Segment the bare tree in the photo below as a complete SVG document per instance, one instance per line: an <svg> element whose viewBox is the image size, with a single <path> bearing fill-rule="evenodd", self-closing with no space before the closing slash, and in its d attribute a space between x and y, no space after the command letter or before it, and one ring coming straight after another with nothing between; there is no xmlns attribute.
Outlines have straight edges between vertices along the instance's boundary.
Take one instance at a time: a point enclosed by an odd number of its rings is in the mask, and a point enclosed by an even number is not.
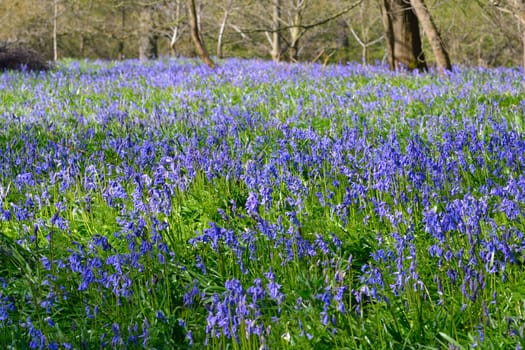
<svg viewBox="0 0 525 350"><path fill-rule="evenodd" d="M313 2L306 0L290 0L285 8L280 0L273 0L273 14L270 28L266 29L255 29L244 32L249 32L253 33L263 31L272 46L272 59L277 60L276 53L288 52L289 59L293 62L298 60L301 48L299 44L302 38L311 30L327 24L339 18L360 4L363 0L357 0L343 8L335 11L331 14L321 19L316 15L314 11L308 11ZM306 12L310 13L310 17L316 18L316 20L310 19L309 21L303 18ZM259 18L264 21L265 19L264 15L259 15ZM326 9L327 5L319 5L321 8ZM283 49L281 41L286 44ZM288 32L288 37L284 34ZM284 12L283 8L287 9Z"/></svg>
<svg viewBox="0 0 525 350"><path fill-rule="evenodd" d="M352 19L348 19L344 20L345 25L350 31L352 35L361 48L361 60L363 64L367 64L369 61L369 55L370 47L384 41L384 33L381 35L378 34L374 37L370 37L376 33L371 33L371 29L376 26L376 22L378 17L370 15L371 10L369 2L362 2L359 7L358 16L356 20L357 24L355 27Z"/></svg>
<svg viewBox="0 0 525 350"><path fill-rule="evenodd" d="M198 54L206 65L207 65L211 68L215 68L215 64L209 56L202 39L200 33L200 29L198 23L197 13L195 4L195 0L188 0L187 2L188 14L190 22L191 34L192 40L194 44L196 50Z"/></svg>
<svg viewBox="0 0 525 350"><path fill-rule="evenodd" d="M339 18L362 3L362 0L359 0L324 18L308 24L304 23L303 17L306 10L313 4L305 0L291 0L288 13L288 19L283 29L288 29L290 34L287 43L287 49L289 52L289 58L291 62L296 62L299 58L299 50L300 52L299 42L306 34L306 33L314 28L324 25Z"/></svg>
<svg viewBox="0 0 525 350"><path fill-rule="evenodd" d="M348 9L355 0L219 0L195 0L197 13L205 32L213 35L214 47L213 52L221 56L226 54L245 57L261 57L312 60L318 56L331 61L373 61L392 51L381 49L387 45L376 44L385 33L379 9L386 8L383 0L361 0L361 8L337 17L340 12ZM65 56L73 57L110 58L137 57L139 52L141 11L144 6L153 6L153 28L143 31L165 39L157 41L159 53L168 54L171 48L179 54L188 55L195 51L190 35L186 35L190 28L186 0L28 0L0 1L0 38L5 42L33 48L48 60ZM520 12L523 0L426 0L425 4L430 12L451 58L456 62L467 65L477 64L491 66L525 64L525 56L522 50L524 24ZM423 35L428 35L422 17L416 13L419 7L416 0L386 0L388 4L402 2L415 13ZM395 22L389 19L386 24Z"/></svg>
<svg viewBox="0 0 525 350"><path fill-rule="evenodd" d="M83 26L82 30L80 34L79 47L79 53L80 57L85 57L85 52L87 31L85 26ZM85 12L81 12L78 17L82 18L86 17L85 13L91 13L93 9L93 2L94 1L90 0L88 4L88 6ZM123 48L124 44L123 46L122 44L122 50ZM124 42L124 40L121 41Z"/></svg>
<svg viewBox="0 0 525 350"><path fill-rule="evenodd" d="M404 67L411 70L416 69L426 70L427 68L423 51L419 29L419 24L418 19L409 2L402 0L382 0L381 4L383 24L384 28L390 68L394 70Z"/></svg>
<svg viewBox="0 0 525 350"><path fill-rule="evenodd" d="M127 10L125 6L120 6L120 22L121 32L124 33L126 28ZM122 35L120 37L119 35L118 46L118 59L121 60L125 58L124 52L125 46L125 41ZM157 53L155 48L151 56L157 56ZM153 42L153 43L152 47L156 48L156 42ZM140 59L145 60L145 56ZM139 50L139 51L143 51L140 47ZM139 56L140 56L140 52L139 52Z"/></svg>
<svg viewBox="0 0 525 350"><path fill-rule="evenodd" d="M518 21L522 44L523 51L522 52L522 64L524 71L525 76L525 0L489 0L490 4L495 7L499 10L513 15Z"/></svg>
<svg viewBox="0 0 525 350"><path fill-rule="evenodd" d="M234 0L227 0L225 5L220 7L223 13L220 24L218 33L217 42L217 57L222 59L223 55L223 43L224 35L226 27L228 20L231 15L236 9L233 5L234 5Z"/></svg>
<svg viewBox="0 0 525 350"><path fill-rule="evenodd" d="M158 56L157 36L154 30L154 6L147 4L149 5L143 5L140 10L139 27L139 57L141 61L157 58Z"/></svg>
<svg viewBox="0 0 525 350"><path fill-rule="evenodd" d="M170 48L174 54L176 52L175 47L176 43L179 38L180 33L181 17L181 5L182 7L181 1L176 0L178 1L175 1L176 5L175 4L174 19L173 28L171 32L170 44Z"/></svg>
<svg viewBox="0 0 525 350"><path fill-rule="evenodd" d="M164 0L157 5L156 21L158 24L155 29L156 32L159 36L168 40L169 47L171 55L176 56L178 53L177 45L187 29L187 18L184 5L184 0Z"/></svg>
<svg viewBox="0 0 525 350"><path fill-rule="evenodd" d="M269 32L264 32L271 46L271 54L272 58L275 62L279 62L280 60L282 50L281 45L281 37L280 33L281 21L281 0L273 0L272 9L272 30L271 37Z"/></svg>
<svg viewBox="0 0 525 350"><path fill-rule="evenodd" d="M265 1L259 1L243 2L242 11L236 11L237 16L230 21L227 25L240 37L240 41L246 49L255 51L263 55L269 55L275 62L279 62L282 57L282 47L283 37L282 32L283 22L282 15L284 6L282 0L269 0Z"/></svg>
<svg viewBox="0 0 525 350"><path fill-rule="evenodd" d="M58 19L58 14L59 16L58 9L58 0L54 0L53 3L53 60L56 61L58 60L58 45L57 41Z"/></svg>
<svg viewBox="0 0 525 350"><path fill-rule="evenodd" d="M441 37L428 9L423 0L411 0L412 5L425 34L430 42L440 75L444 75L445 70L451 70L451 62L447 51L442 41Z"/></svg>
<svg viewBox="0 0 525 350"><path fill-rule="evenodd" d="M289 57L290 62L297 62L299 55L299 41L304 34L301 30L303 12L306 6L306 0L292 0L290 5L289 12L289 27L290 37L288 45Z"/></svg>

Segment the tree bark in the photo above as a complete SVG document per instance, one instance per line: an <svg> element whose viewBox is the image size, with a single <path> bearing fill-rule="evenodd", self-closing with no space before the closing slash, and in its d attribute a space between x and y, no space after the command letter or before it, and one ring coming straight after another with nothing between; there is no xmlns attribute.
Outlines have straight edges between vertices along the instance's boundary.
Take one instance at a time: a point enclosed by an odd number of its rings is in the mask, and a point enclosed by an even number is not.
<svg viewBox="0 0 525 350"><path fill-rule="evenodd" d="M522 12L522 17L523 19L521 20L522 26L521 30L522 44L522 63L523 73L525 77L525 11Z"/></svg>
<svg viewBox="0 0 525 350"><path fill-rule="evenodd" d="M305 4L305 0L294 1L293 7L293 11L291 21L290 35L289 48L289 56L290 62L297 62L299 53L299 41L301 37L304 33L301 32L302 20L302 12L304 8Z"/></svg>
<svg viewBox="0 0 525 350"><path fill-rule="evenodd" d="M158 57L157 39L153 32L153 9L149 6L145 6L140 10L139 29L139 57L141 61L145 61L149 59L154 59Z"/></svg>
<svg viewBox="0 0 525 350"><path fill-rule="evenodd" d="M172 55L175 56L177 55L176 46L177 40L179 39L180 13L181 3L180 1L176 1L175 16L175 24L173 28L172 33L170 40L170 47Z"/></svg>
<svg viewBox="0 0 525 350"><path fill-rule="evenodd" d="M125 34L126 24L126 11L125 7L121 7L121 35L119 35L118 52L118 58L119 60L123 60L125 58L124 54L125 42L123 35L124 32Z"/></svg>
<svg viewBox="0 0 525 350"><path fill-rule="evenodd" d="M231 2L228 2L227 6L224 10L224 12L223 16L219 30L217 42L217 57L219 58L223 58L223 38L227 21L229 16Z"/></svg>
<svg viewBox="0 0 525 350"><path fill-rule="evenodd" d="M343 19L337 20L337 24L338 22L336 36L337 34L337 47L341 53L337 58L341 61L347 63L350 59L349 51L350 49L350 39L348 34L349 24Z"/></svg>
<svg viewBox="0 0 525 350"><path fill-rule="evenodd" d="M423 51L419 29L419 22L408 0L382 0L382 16L388 53L390 69L394 70L404 68L411 70L417 69L422 70L426 70L427 68Z"/></svg>
<svg viewBox="0 0 525 350"><path fill-rule="evenodd" d="M524 78L525 76L525 29L522 28L522 34L521 32L522 42L522 67Z"/></svg>
<svg viewBox="0 0 525 350"><path fill-rule="evenodd" d="M519 18L521 26L522 49L522 63L523 73L525 77L525 0L515 0L520 1L516 3L517 11L517 15Z"/></svg>
<svg viewBox="0 0 525 350"><path fill-rule="evenodd" d="M444 75L446 70L452 70L450 59L447 51L443 44L441 37L428 9L423 0L411 0L411 3L424 32L428 39L432 48L440 75Z"/></svg>
<svg viewBox="0 0 525 350"><path fill-rule="evenodd" d="M394 32L391 17L389 13L389 8L388 0L383 0L381 7L381 12L383 25L385 36L386 48L388 59L389 66L392 71L396 69L394 53L394 48L395 44L394 37Z"/></svg>
<svg viewBox="0 0 525 350"><path fill-rule="evenodd" d="M498 1L492 2L492 5L502 12L508 13L514 16L518 19L520 27L521 32L522 50L522 65L524 77L525 79L525 0L506 0L503 4Z"/></svg>
<svg viewBox="0 0 525 350"><path fill-rule="evenodd" d="M188 0L187 4L190 22L190 26L191 36L193 42L196 50L198 54L206 65L207 65L211 68L215 68L215 64L209 55L201 38L198 23L196 9L194 0Z"/></svg>
<svg viewBox="0 0 525 350"><path fill-rule="evenodd" d="M281 17L281 0L273 0L273 8L272 21L273 25L272 30L273 30L272 37L272 47L271 54L273 61L278 62L280 61L281 51L280 25Z"/></svg>
<svg viewBox="0 0 525 350"><path fill-rule="evenodd" d="M58 0L54 0L53 6L54 5L53 26L53 60L56 62L58 59L57 37L57 30L58 24L57 26L58 16Z"/></svg>

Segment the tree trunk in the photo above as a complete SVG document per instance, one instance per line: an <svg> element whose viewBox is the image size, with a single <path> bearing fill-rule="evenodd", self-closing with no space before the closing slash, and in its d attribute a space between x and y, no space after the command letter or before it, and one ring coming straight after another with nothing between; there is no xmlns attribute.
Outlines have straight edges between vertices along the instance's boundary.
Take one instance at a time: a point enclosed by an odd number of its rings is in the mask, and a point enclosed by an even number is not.
<svg viewBox="0 0 525 350"><path fill-rule="evenodd" d="M298 60L299 46L299 42L301 34L300 31L299 27L301 24L301 16L299 12L297 12L294 17L293 24L292 28L290 28L290 39L289 54L290 62L297 62Z"/></svg>
<svg viewBox="0 0 525 350"><path fill-rule="evenodd" d="M301 11L303 10L304 2L300 1L295 4L292 22L292 25L290 29L290 37L289 54L290 62L298 62L299 46L299 41L302 35L300 27L302 24L302 16Z"/></svg>
<svg viewBox="0 0 525 350"><path fill-rule="evenodd" d="M521 36L522 38L522 67L524 78L525 76L525 29L522 28Z"/></svg>
<svg viewBox="0 0 525 350"><path fill-rule="evenodd" d="M525 22L522 22L521 30L521 34L522 58L521 57L522 61L521 63L523 70L523 75L525 78Z"/></svg>
<svg viewBox="0 0 525 350"><path fill-rule="evenodd" d="M420 36L418 19L412 9L408 0L382 0L382 16L387 46L390 69L395 70L401 68L405 68L411 70L415 69L426 70L426 65Z"/></svg>
<svg viewBox="0 0 525 350"><path fill-rule="evenodd" d="M348 62L350 59L349 50L350 52L350 39L348 33L349 24L343 19L339 19L337 22L337 33L336 31L337 39L337 47L341 54L336 58L344 63Z"/></svg>
<svg viewBox="0 0 525 350"><path fill-rule="evenodd" d="M516 3L517 7L517 11L521 26L522 50L522 63L523 73L525 77L525 0L519 0L522 2Z"/></svg>
<svg viewBox="0 0 525 350"><path fill-rule="evenodd" d="M125 7L121 7L121 34L119 35L118 52L118 59L122 61L125 57L124 52L125 44L124 35L126 27L126 11Z"/></svg>
<svg viewBox="0 0 525 350"><path fill-rule="evenodd" d="M215 63L210 58L202 40L200 35L195 4L195 0L188 0L187 4L188 6L188 11L190 22L190 28L192 40L194 44L198 54L201 58L205 64L212 68L215 68Z"/></svg>
<svg viewBox="0 0 525 350"><path fill-rule="evenodd" d="M79 42L79 57L85 57L84 53L85 45L85 37L82 33Z"/></svg>
<svg viewBox="0 0 525 350"><path fill-rule="evenodd" d="M381 12L383 25L385 36L386 48L389 66L391 70L396 70L394 55L394 34L391 17L388 12L389 7L388 2L390 0L383 0L381 7Z"/></svg>
<svg viewBox="0 0 525 350"><path fill-rule="evenodd" d="M451 62L447 51L443 44L441 37L428 9L423 0L411 0L411 3L424 32L428 39L432 48L436 61L439 73L444 76L446 70L451 70Z"/></svg>
<svg viewBox="0 0 525 350"><path fill-rule="evenodd" d="M290 62L295 63L298 61L299 52L298 45L299 40L293 40L290 42L289 51L289 56Z"/></svg>
<svg viewBox="0 0 525 350"><path fill-rule="evenodd" d="M281 15L281 0L273 0L273 15L272 22L273 20L272 47L271 54L273 61L278 62L280 61L281 51L280 27Z"/></svg>
<svg viewBox="0 0 525 350"><path fill-rule="evenodd" d="M175 18L175 26L174 26L170 40L170 47L172 55L175 56L177 55L176 45L177 41L179 38L179 27L181 2L180 1L176 1Z"/></svg>
<svg viewBox="0 0 525 350"><path fill-rule="evenodd" d="M141 61L145 61L149 59L154 59L158 57L157 39L153 32L153 9L149 6L145 6L140 10L139 29L140 33L139 42L139 57Z"/></svg>
<svg viewBox="0 0 525 350"><path fill-rule="evenodd" d="M57 36L57 31L58 23L57 25L58 17L58 0L54 0L54 5L53 26L53 60L56 62L58 59Z"/></svg>
<svg viewBox="0 0 525 350"><path fill-rule="evenodd" d="M525 79L525 0L507 0L503 2L497 1L491 1L491 5L496 6L494 7L503 12L508 13L514 16L518 19L518 28L521 32L522 50L522 65L524 77Z"/></svg>
<svg viewBox="0 0 525 350"><path fill-rule="evenodd" d="M217 42L217 57L219 58L223 58L223 51L222 49L223 37L227 21L229 14L229 8L228 8L226 9L225 9L219 30Z"/></svg>

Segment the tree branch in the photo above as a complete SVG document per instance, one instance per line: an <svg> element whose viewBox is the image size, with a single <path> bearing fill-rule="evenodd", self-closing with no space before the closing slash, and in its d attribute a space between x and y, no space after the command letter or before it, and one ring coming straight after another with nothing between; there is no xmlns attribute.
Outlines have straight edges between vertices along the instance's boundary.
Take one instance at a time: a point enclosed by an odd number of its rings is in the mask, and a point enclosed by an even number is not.
<svg viewBox="0 0 525 350"><path fill-rule="evenodd" d="M280 32L294 28L304 29L305 31L318 26L325 24L342 16L361 4L363 0L359 0L338 12L317 22L312 23L304 25L299 24L297 25L289 25L281 27L278 29L267 28L263 29L244 30L243 33L254 33L267 32L269 33Z"/></svg>

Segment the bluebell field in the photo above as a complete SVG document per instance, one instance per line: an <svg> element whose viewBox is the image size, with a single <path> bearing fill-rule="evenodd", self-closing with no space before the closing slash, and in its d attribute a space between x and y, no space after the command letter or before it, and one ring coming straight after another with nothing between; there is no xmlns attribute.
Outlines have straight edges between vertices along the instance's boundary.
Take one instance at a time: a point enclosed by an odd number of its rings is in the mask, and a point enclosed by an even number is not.
<svg viewBox="0 0 525 350"><path fill-rule="evenodd" d="M456 68L443 79L434 73L391 72L382 66L294 64L228 59L213 71L191 60L161 60L144 64L135 61L111 62L67 61L48 73L6 72L0 74L0 347L7 349L182 349L207 347L217 349L521 349L525 344L525 94L521 69Z"/></svg>

